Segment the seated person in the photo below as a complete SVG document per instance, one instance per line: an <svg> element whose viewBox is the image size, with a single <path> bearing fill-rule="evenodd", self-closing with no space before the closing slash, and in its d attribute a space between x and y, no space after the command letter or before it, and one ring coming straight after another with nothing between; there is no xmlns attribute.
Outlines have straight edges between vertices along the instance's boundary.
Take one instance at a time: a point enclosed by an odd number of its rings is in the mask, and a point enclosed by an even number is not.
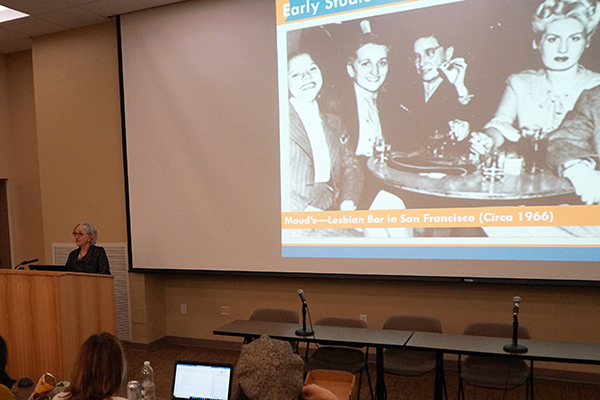
<svg viewBox="0 0 600 400"><path fill-rule="evenodd" d="M348 133L350 147L358 158L365 173L362 192L357 207L359 209L368 209L382 185L380 181L367 171L367 163L369 158L373 156L375 144L387 138L389 140L388 130L394 131L398 125L393 119L395 113L389 109L390 101L383 98L384 108L381 107L381 95L385 93L384 86L388 72L388 58L389 48L378 35L372 33L369 20L364 20L359 23L361 32L347 59L346 70L351 80L351 85L345 86L346 90L339 94L342 110L343 121Z"/></svg>
<svg viewBox="0 0 600 400"><path fill-rule="evenodd" d="M53 400L127 400L116 396L123 387L126 380L127 371L124 351L118 338L107 332L91 336L84 342L73 367L70 384L65 391L55 396Z"/></svg>
<svg viewBox="0 0 600 400"><path fill-rule="evenodd" d="M505 143L505 141L516 142L523 136L529 135L539 139L544 137L559 126L567 112L571 110L582 91L592 88L600 84L600 74L589 71L579 64L580 57L589 46L591 38L597 27L600 13L600 6L594 3L591 7L589 0L545 0L538 8L533 18L533 30L537 37L533 43L534 50L538 51L545 68L537 71L527 70L510 76L507 81L507 87L494 117L484 128L484 133L474 132L471 139L472 144L471 148L475 153L485 154Z"/></svg>
<svg viewBox="0 0 600 400"><path fill-rule="evenodd" d="M371 33L369 21L365 20L360 23L363 33L349 57L346 67L347 72L352 81L352 95L348 96L349 101L345 109L346 113L344 121L349 133L351 146L357 156L372 157L373 149L377 138L383 137L382 126L378 104L378 96L387 76L388 70L388 55L389 49L376 34Z"/></svg>
<svg viewBox="0 0 600 400"><path fill-rule="evenodd" d="M8 357L7 348L5 340L0 336L0 400L16 400L16 397L11 390L13 386L14 382L9 376L5 370L7 365Z"/></svg>
<svg viewBox="0 0 600 400"><path fill-rule="evenodd" d="M292 211L304 211L308 209L331 210L338 209L354 209L362 190L363 172L347 143L347 136L340 119L337 115L321 112L317 98L323 85L323 79L320 69L307 52L290 55L288 62L289 111L290 125L289 129L290 139L290 178Z"/></svg>
<svg viewBox="0 0 600 400"><path fill-rule="evenodd" d="M559 175L565 177L573 184L576 194L580 196L583 203L590 205L600 203L600 143L600 86L582 93L573 110L569 112L558 129L548 135L548 164L556 170Z"/></svg>
<svg viewBox="0 0 600 400"><path fill-rule="evenodd" d="M308 385L303 387L304 375L304 363L301 357L293 352L289 343L285 341L273 340L268 335L264 335L249 344L243 346L236 368L236 374L239 384L237 400L296 400L300 399L315 400L337 400L336 396L329 391L316 385Z"/></svg>
<svg viewBox="0 0 600 400"><path fill-rule="evenodd" d="M418 37L414 44L414 58L410 58L414 63L419 80L412 83L405 92L401 106L404 111L403 116L410 122L405 126L404 142L401 148L396 145L396 150L408 152L425 148L428 143L428 137L432 136L449 134L452 138L459 141L465 139L470 131L469 121L470 115L467 105L472 101L472 96L465 84L467 64L464 58L454 58L454 47L443 47L435 36Z"/></svg>
<svg viewBox="0 0 600 400"><path fill-rule="evenodd" d="M291 53L288 59L289 118L290 154L289 168L290 172L291 212L332 210L351 211L356 210L363 188L363 169L348 144L348 138L339 116L321 111L317 99L324 83L320 69L307 52ZM294 231L298 235L321 236L364 236L361 232L351 229L308 229ZM404 209L404 203L397 197L383 191L375 197L376 209ZM412 236L412 230L401 228L369 228L364 231L365 236Z"/></svg>

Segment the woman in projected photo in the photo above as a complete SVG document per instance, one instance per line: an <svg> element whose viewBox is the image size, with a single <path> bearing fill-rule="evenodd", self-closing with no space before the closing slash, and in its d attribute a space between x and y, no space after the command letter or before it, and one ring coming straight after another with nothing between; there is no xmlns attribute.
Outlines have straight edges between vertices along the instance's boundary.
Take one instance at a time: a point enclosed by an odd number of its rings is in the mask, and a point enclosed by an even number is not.
<svg viewBox="0 0 600 400"><path fill-rule="evenodd" d="M308 53L297 53L290 56L288 62L288 84L290 96L290 177L292 204L292 211L341 210L354 210L361 192L363 183L363 173L347 144L347 137L339 117L330 113L321 112L317 98L323 86L323 79L320 69Z"/></svg>
<svg viewBox="0 0 600 400"><path fill-rule="evenodd" d="M600 84L600 74L589 71L579 64L580 57L589 46L591 37L597 29L600 16L600 7L595 0L546 0L538 8L532 20L533 30L537 37L533 40L533 49L539 51L545 70L527 70L510 76L507 81L507 87L494 117L484 128L485 133L473 132L471 140L471 148L475 153L485 154L505 143L505 141L516 142L523 137L541 139L559 126L567 112L572 110L580 94L585 90L590 89Z"/></svg>
<svg viewBox="0 0 600 400"><path fill-rule="evenodd" d="M363 188L363 170L348 143L348 138L339 116L321 111L318 100L323 84L323 80L321 72L311 55L305 52L297 52L288 56L288 76L290 127L290 191L292 212L333 210L350 211L355 210ZM412 236L412 230L403 228L369 228L364 230L346 229L315 229L295 230L294 234L316 236L344 236L395 237ZM369 209L401 209L405 208L401 199L382 190L376 197Z"/></svg>

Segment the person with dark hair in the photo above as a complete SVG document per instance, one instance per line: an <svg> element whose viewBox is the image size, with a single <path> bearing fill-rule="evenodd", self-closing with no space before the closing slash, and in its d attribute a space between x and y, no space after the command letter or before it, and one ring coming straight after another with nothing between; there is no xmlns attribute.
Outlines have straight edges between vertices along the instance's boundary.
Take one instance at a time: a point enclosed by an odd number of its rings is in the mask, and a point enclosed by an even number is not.
<svg viewBox="0 0 600 400"><path fill-rule="evenodd" d="M581 197L582 202L589 205L600 203L600 86L582 93L573 110L569 112L558 129L548 135L548 164L556 170L559 175L568 179L572 184L577 195Z"/></svg>
<svg viewBox="0 0 600 400"><path fill-rule="evenodd" d="M419 78L411 83L402 94L401 107L407 123L402 128L403 132L402 136L404 141L395 150L405 152L410 152L426 148L429 142L429 138L443 137L448 136L457 141L463 141L470 132L470 125L469 121L472 117L467 106L471 103L473 97L465 83L467 63L463 57L454 57L454 47L441 45L439 39L436 35L417 37L413 47L414 55L411 60L414 64Z"/></svg>
<svg viewBox="0 0 600 400"><path fill-rule="evenodd" d="M126 400L115 395L123 388L126 379L127 369L125 355L119 339L112 334L104 332L100 334L90 336L83 344L75 363L68 388L63 392L55 396L55 400Z"/></svg>
<svg viewBox="0 0 600 400"><path fill-rule="evenodd" d="M7 366L8 356L7 348L5 340L0 335L0 400L16 400L16 396L10 391L15 381L11 379L5 370L6 366Z"/></svg>
<svg viewBox="0 0 600 400"><path fill-rule="evenodd" d="M363 20L360 24L363 33L360 37L355 47L349 56L346 67L347 72L352 81L352 90L353 96L348 96L348 104L345 111L344 122L350 134L351 147L355 150L357 156L371 157L377 139L384 137L378 102L379 92L386 80L388 72L388 59L389 47L383 42L379 36L371 32L369 20Z"/></svg>
<svg viewBox="0 0 600 400"><path fill-rule="evenodd" d="M317 99L323 85L323 79L320 69L308 53L298 52L290 54L288 61L290 159L289 163L291 211L355 211L363 189L364 175L360 164L348 145L348 139L339 116L321 111L319 103ZM301 229L293 233L304 236L399 237L412 236L412 229L402 228L366 228L360 232L354 229ZM404 203L396 196L381 190L372 202L370 209L405 209Z"/></svg>
<svg viewBox="0 0 600 400"><path fill-rule="evenodd" d="M347 135L338 116L321 111L317 99L323 85L323 79L320 69L308 53L290 54L288 65L288 78L290 121L290 182L292 211L329 210L343 210L354 209L362 190L363 174L347 143Z"/></svg>
<svg viewBox="0 0 600 400"><path fill-rule="evenodd" d="M389 141L390 133L397 129L397 124L390 109L390 101L383 96L385 92L385 84L388 73L388 55L390 48L381 37L371 31L371 25L369 20L361 20L360 27L349 25L354 30L359 31L359 35L349 35L357 39L350 41L353 45L348 48L348 57L346 63L346 73L350 77L349 84L340 85L339 102L341 106L341 116L348 133L350 147L357 157L365 173L364 178L363 191L357 205L357 209L368 209L376 195L382 188L381 182L368 172L367 163L368 159L373 156L375 144Z"/></svg>
<svg viewBox="0 0 600 400"><path fill-rule="evenodd" d="M104 248L96 245L98 234L94 226L91 223L83 222L76 225L73 231L73 236L78 249L73 250L69 255L66 265L67 270L75 272L81 272L101 274L106 274L110 275L110 271L108 259Z"/></svg>

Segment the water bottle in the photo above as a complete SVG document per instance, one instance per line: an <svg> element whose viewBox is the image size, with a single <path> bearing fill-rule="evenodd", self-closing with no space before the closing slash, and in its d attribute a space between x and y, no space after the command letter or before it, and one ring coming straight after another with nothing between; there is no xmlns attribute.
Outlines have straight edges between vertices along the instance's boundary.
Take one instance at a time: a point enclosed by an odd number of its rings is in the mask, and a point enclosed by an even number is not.
<svg viewBox="0 0 600 400"><path fill-rule="evenodd" d="M142 400L155 400L155 386L153 376L153 369L150 365L150 361L145 361L141 373L141 388Z"/></svg>

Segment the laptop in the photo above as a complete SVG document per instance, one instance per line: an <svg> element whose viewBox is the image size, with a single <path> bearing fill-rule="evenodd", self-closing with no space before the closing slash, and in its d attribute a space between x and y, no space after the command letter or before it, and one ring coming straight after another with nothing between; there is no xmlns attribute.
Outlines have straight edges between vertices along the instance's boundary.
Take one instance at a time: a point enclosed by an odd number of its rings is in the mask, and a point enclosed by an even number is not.
<svg viewBox="0 0 600 400"><path fill-rule="evenodd" d="M231 396L233 372L233 366L229 364L191 361L175 361L173 383L171 398L173 400L231 400Z"/></svg>

